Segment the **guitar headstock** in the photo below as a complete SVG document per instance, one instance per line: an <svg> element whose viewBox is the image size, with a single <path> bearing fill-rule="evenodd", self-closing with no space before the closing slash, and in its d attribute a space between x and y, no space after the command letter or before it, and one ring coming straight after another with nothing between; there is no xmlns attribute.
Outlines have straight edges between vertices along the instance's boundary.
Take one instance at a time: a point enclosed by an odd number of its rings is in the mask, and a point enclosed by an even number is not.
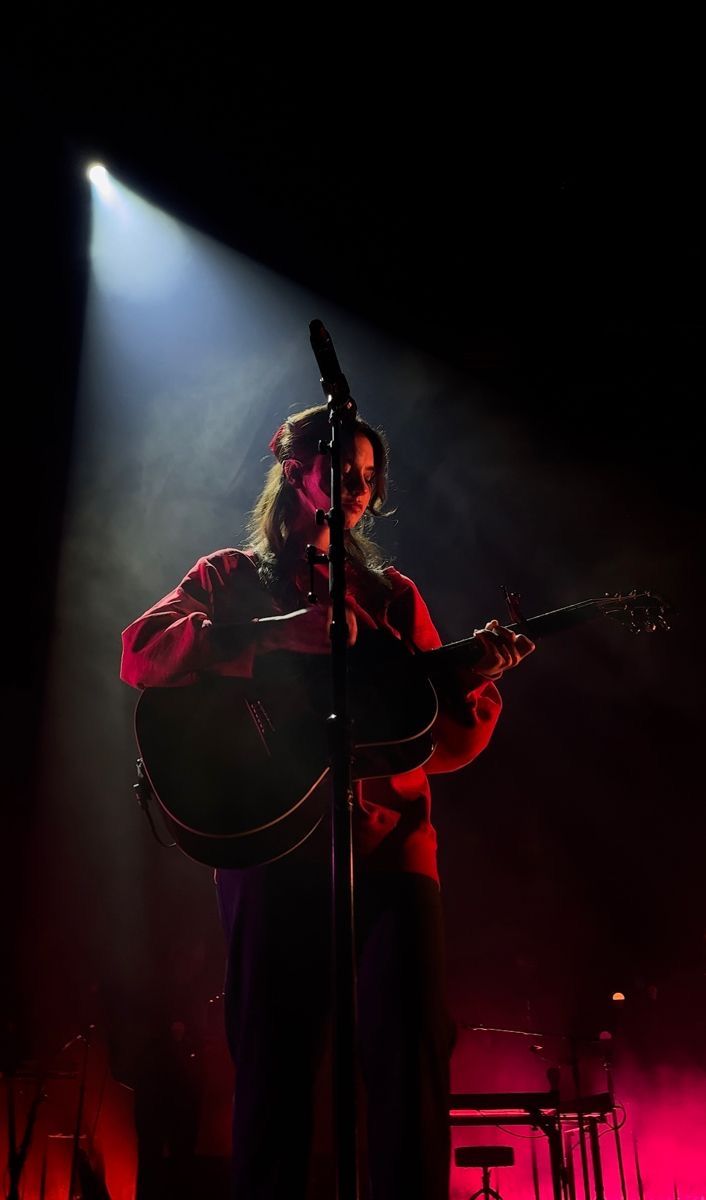
<svg viewBox="0 0 706 1200"><path fill-rule="evenodd" d="M614 619L636 634L645 633L665 632L670 629L670 619L673 608L665 598L654 592L634 590L626 594L609 594L597 602L604 614Z"/></svg>

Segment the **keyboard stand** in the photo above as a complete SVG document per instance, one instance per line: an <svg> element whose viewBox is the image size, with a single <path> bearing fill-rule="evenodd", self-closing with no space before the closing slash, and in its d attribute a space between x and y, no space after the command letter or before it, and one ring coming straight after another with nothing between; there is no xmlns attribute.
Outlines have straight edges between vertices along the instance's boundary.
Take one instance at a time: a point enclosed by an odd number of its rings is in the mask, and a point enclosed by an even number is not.
<svg viewBox="0 0 706 1200"><path fill-rule="evenodd" d="M559 1095L557 1091L532 1093L459 1093L450 1095L450 1125L455 1126L496 1126L523 1125L538 1129L547 1137L553 1193L553 1200L569 1200L568 1179L563 1155Z"/></svg>

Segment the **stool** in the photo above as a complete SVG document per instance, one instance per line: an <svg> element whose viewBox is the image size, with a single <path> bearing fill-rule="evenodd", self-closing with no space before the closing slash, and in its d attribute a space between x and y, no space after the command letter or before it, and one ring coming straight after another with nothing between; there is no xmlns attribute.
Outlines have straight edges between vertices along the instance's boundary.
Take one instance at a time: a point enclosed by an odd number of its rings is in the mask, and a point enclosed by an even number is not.
<svg viewBox="0 0 706 1200"><path fill-rule="evenodd" d="M454 1155L456 1166L464 1168L478 1167L482 1168L482 1186L470 1196L468 1200L477 1200L482 1197L486 1200L502 1200L501 1194L490 1186L490 1167L514 1166L514 1149L506 1146L469 1146L456 1148Z"/></svg>

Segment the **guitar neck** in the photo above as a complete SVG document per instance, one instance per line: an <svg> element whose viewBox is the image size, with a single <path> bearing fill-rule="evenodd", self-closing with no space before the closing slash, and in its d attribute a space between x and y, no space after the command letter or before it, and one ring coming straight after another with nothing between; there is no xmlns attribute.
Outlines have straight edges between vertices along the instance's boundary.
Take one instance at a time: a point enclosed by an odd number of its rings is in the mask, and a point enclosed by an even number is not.
<svg viewBox="0 0 706 1200"><path fill-rule="evenodd" d="M603 614L605 610L605 601L588 600L536 616L519 623L510 624L506 627L516 633L524 633L534 641L564 631L577 625L590 621ZM471 666L482 656L483 647L476 636L447 644L435 649L422 652L421 657L429 667L455 664Z"/></svg>

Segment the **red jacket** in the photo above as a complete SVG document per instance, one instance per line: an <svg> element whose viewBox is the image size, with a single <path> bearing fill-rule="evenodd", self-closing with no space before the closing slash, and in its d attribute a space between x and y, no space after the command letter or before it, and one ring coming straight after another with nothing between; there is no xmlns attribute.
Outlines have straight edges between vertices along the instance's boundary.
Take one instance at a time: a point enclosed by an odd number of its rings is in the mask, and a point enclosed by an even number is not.
<svg viewBox="0 0 706 1200"><path fill-rule="evenodd" d="M223 675L246 677L251 674L256 650L254 624L252 640L247 632L252 618L270 616L281 611L261 583L251 553L225 548L199 560L180 585L124 630L121 678L133 687L184 686L194 682L205 668ZM427 774L457 770L475 758L487 745L501 709L501 698L493 683L468 674L453 712L441 710L433 730L436 749L426 765L401 775L358 783L354 825L355 842L359 863L367 868L412 871L438 879L436 860L436 834L430 819L431 796ZM413 582L393 568L386 568L391 588L370 612L371 602L362 600L353 580L350 587L358 621L386 629L422 651L440 646L440 639L424 602ZM207 630L212 624L244 625L243 649L235 658L214 663ZM303 594L307 589L304 572L296 582Z"/></svg>

